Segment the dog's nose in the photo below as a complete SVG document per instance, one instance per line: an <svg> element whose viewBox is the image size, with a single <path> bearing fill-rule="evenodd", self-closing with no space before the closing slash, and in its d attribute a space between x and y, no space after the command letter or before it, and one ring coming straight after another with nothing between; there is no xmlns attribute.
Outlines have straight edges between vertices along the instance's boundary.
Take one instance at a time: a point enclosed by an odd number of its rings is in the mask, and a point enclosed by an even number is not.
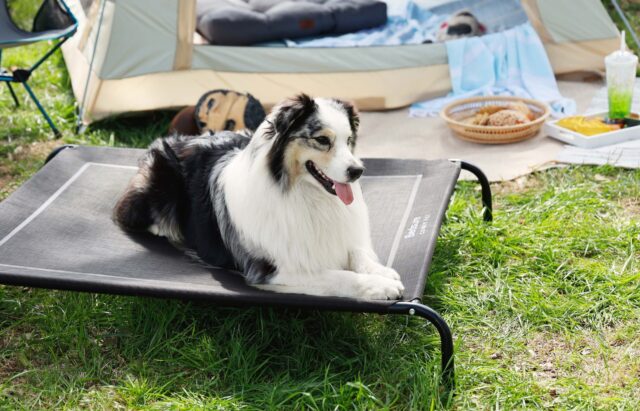
<svg viewBox="0 0 640 411"><path fill-rule="evenodd" d="M358 166L352 166L348 168L347 169L347 176L349 181L354 181L358 179L363 173L364 171L364 167Z"/></svg>

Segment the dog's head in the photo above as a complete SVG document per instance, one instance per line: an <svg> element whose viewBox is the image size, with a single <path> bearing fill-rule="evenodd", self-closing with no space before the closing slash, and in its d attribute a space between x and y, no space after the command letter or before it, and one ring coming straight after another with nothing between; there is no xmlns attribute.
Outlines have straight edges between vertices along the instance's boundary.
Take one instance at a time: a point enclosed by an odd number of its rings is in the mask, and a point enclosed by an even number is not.
<svg viewBox="0 0 640 411"><path fill-rule="evenodd" d="M312 99L304 93L282 103L274 108L268 119L264 137L272 141L268 154L268 163L271 174L284 190L290 189L295 184L312 184L332 195L337 195L345 204L349 204L354 200L350 184L354 182L362 175L364 168L361 161L354 155L359 121L357 112L352 104L340 100L320 98Z"/></svg>

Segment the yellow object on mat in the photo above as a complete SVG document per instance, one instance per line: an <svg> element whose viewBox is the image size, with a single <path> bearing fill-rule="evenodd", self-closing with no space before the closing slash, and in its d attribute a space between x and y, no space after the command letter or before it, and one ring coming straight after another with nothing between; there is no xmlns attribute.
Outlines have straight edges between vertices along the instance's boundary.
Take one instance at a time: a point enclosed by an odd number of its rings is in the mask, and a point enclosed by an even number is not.
<svg viewBox="0 0 640 411"><path fill-rule="evenodd" d="M561 119L556 123L560 126L587 136L597 135L620 129L620 125L614 124L607 124L602 121L602 119L596 118L589 118L582 116L574 116Z"/></svg>

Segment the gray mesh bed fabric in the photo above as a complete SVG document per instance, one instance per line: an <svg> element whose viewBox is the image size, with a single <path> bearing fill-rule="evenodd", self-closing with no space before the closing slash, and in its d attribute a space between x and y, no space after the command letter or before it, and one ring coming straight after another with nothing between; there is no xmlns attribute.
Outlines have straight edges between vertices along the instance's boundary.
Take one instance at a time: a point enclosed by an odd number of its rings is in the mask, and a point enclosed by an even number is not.
<svg viewBox="0 0 640 411"><path fill-rule="evenodd" d="M245 285L239 274L224 270L206 268L191 261L162 238L141 234L133 236L120 230L111 220L111 212L116 200L136 171L137 160L142 154L142 150L80 147L63 151L11 196L0 204L0 280L5 283L89 291L219 300L223 303L248 304L276 304L381 311L393 301L370 301L281 294L259 290ZM459 165L448 161L367 160L367 175L362 178L363 191L370 210L373 241L381 261L393 266L402 276L406 289L406 300L421 298L427 270L440 224L459 172Z"/></svg>
<svg viewBox="0 0 640 411"><path fill-rule="evenodd" d="M453 347L450 330L444 321L436 312L420 303L440 226L461 169L471 167L464 162L411 160L365 159L366 173L361 180L364 196L369 208L374 247L382 262L398 270L406 287L403 301L389 301L310 296L263 291L247 286L239 274L227 270L204 267L192 261L162 238L147 234L127 234L111 221L112 207L137 169L137 161L144 150L70 146L62 148L40 171L0 204L0 284L92 292L202 300L218 305L273 305L320 309L421 315L434 324L441 336L443 369L452 375L453 367L452 357ZM483 179L483 197L488 183Z"/></svg>

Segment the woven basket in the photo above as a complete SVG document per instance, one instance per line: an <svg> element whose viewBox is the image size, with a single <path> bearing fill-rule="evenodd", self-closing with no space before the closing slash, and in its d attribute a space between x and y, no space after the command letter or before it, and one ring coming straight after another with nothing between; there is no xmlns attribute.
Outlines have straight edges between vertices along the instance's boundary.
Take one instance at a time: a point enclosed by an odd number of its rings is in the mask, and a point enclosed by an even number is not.
<svg viewBox="0 0 640 411"><path fill-rule="evenodd" d="M465 140L485 144L501 144L518 142L536 136L550 113L549 107L544 103L535 100L517 97L488 96L462 99L449 104L441 111L440 115L456 135ZM527 105L536 118L529 123L511 126L488 126L465 124L463 120L472 116L482 107L489 106L506 106L513 102L521 102Z"/></svg>

